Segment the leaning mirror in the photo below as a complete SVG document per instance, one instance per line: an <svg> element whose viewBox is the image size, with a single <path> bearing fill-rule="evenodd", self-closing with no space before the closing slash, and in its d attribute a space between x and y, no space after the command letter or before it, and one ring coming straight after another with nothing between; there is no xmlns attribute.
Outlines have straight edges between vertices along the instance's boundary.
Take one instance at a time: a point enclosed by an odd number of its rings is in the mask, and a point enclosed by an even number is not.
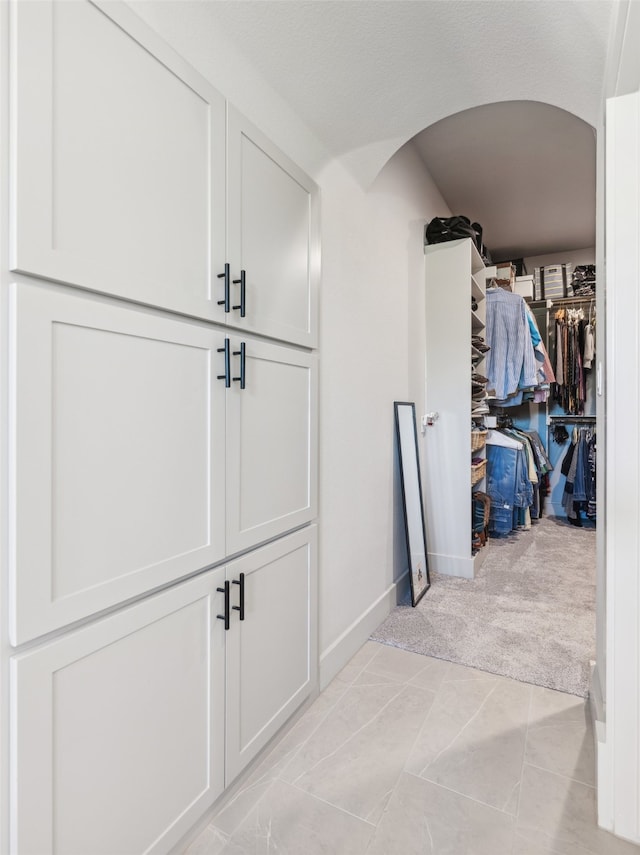
<svg viewBox="0 0 640 855"><path fill-rule="evenodd" d="M396 432L400 469L407 548L412 599L412 605L416 606L418 602L430 587L430 580L427 561L426 537L416 428L415 407L414 403L394 402Z"/></svg>

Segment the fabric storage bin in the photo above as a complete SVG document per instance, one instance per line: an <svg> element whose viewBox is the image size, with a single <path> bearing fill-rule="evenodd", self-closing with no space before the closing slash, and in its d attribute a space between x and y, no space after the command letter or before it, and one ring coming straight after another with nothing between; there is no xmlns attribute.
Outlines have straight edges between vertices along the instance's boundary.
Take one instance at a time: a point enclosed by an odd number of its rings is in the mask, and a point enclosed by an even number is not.
<svg viewBox="0 0 640 855"><path fill-rule="evenodd" d="M565 264L561 264L538 267L534 269L535 288L534 295L535 300L552 299L559 299L573 295L573 291L571 283L572 279L573 266L570 262Z"/></svg>

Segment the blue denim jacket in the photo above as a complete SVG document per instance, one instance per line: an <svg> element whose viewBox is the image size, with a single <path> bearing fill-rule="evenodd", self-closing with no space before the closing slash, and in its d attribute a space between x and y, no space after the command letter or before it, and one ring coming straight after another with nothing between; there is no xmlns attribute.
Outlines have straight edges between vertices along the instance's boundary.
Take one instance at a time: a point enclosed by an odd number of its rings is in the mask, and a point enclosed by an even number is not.
<svg viewBox="0 0 640 855"><path fill-rule="evenodd" d="M490 532L498 535L507 534L514 528L514 509L528 507L533 502L533 487L528 477L527 461L523 449L511 448L495 445L487 445L487 492L491 499L491 508L489 528Z"/></svg>

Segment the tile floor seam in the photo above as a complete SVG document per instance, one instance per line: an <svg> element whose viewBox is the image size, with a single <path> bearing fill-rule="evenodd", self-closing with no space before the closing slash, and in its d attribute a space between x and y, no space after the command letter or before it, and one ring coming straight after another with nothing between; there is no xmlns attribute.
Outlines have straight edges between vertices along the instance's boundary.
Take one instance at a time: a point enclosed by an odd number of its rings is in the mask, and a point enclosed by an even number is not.
<svg viewBox="0 0 640 855"><path fill-rule="evenodd" d="M365 823L373 829L377 829L377 823L374 823L350 811L345 808L327 800L298 786L295 782L283 782L294 788L308 797L322 803L364 823Z"/></svg>
<svg viewBox="0 0 640 855"><path fill-rule="evenodd" d="M405 774L410 775L448 792L449 792L487 808L511 818L515 822L517 818L515 814L510 813L492 804L483 801L468 794L434 781L411 772L406 771Z"/></svg>
<svg viewBox="0 0 640 855"><path fill-rule="evenodd" d="M527 751L527 746L529 734L529 729L533 703L533 686L531 686L529 693L529 700L525 730L525 735L520 775L520 787L517 800L515 816L517 821L519 815L522 792L522 784Z"/></svg>
<svg viewBox="0 0 640 855"><path fill-rule="evenodd" d="M271 790L276 779L272 779L267 786L262 794L247 810L242 816L242 818L235 824L232 832L226 832L215 824L216 815L212 820L209 824L217 831L228 837L230 841L233 836L247 819L251 812L255 810L260 803ZM228 805L219 812L221 814Z"/></svg>
<svg viewBox="0 0 640 855"><path fill-rule="evenodd" d="M491 696L495 691L497 687L497 684L491 688L491 689L482 702L476 711L466 723L456 734L450 742L438 752L434 758L431 759L421 771L421 775L434 763L438 760L443 753L451 748L461 735L480 713Z"/></svg>
<svg viewBox="0 0 640 855"><path fill-rule="evenodd" d="M435 705L438 694L438 692L436 692L431 706L426 714L424 719L408 752L402 771L406 771L406 767L421 736L424 728L428 723Z"/></svg>
<svg viewBox="0 0 640 855"><path fill-rule="evenodd" d="M326 754L315 763L299 775L290 783L294 784L304 776L312 772L327 759L333 757L356 736L367 727L375 721L393 701L395 701L406 687L404 684L397 684L400 688L374 715L361 725L358 729L354 731L332 751Z"/></svg>
<svg viewBox="0 0 640 855"><path fill-rule="evenodd" d="M315 734L324 723L339 702L349 690L352 686L347 686L342 693L338 696L333 704L329 706L318 722L317 726L311 730L307 737L294 749L292 749L292 754L286 761L282 767L274 777L278 780L285 780L282 777L288 767L295 759L303 748ZM274 751L278 747L274 746Z"/></svg>
<svg viewBox="0 0 640 855"><path fill-rule="evenodd" d="M525 760L523 767L524 771L524 764L530 767L553 775L562 779L577 783L596 791L598 787L581 780L538 765Z"/></svg>

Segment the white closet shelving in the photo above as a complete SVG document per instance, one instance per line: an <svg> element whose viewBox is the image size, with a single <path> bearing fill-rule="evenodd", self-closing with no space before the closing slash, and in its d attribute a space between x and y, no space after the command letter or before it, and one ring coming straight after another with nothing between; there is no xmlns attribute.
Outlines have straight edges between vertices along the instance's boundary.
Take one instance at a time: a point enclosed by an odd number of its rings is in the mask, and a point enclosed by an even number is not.
<svg viewBox="0 0 640 855"><path fill-rule="evenodd" d="M483 335L485 320L485 283L494 268L486 268L476 247L469 238L425 247L426 329L426 412L439 414L424 431L425 467L423 475L429 568L434 572L471 578L482 560L483 552L472 555L472 489L483 489L484 478L472 486L471 457L484 457L484 450L471 452L472 365L482 375L483 353L471 345L472 334ZM477 302L477 309L472 309L472 301Z"/></svg>

